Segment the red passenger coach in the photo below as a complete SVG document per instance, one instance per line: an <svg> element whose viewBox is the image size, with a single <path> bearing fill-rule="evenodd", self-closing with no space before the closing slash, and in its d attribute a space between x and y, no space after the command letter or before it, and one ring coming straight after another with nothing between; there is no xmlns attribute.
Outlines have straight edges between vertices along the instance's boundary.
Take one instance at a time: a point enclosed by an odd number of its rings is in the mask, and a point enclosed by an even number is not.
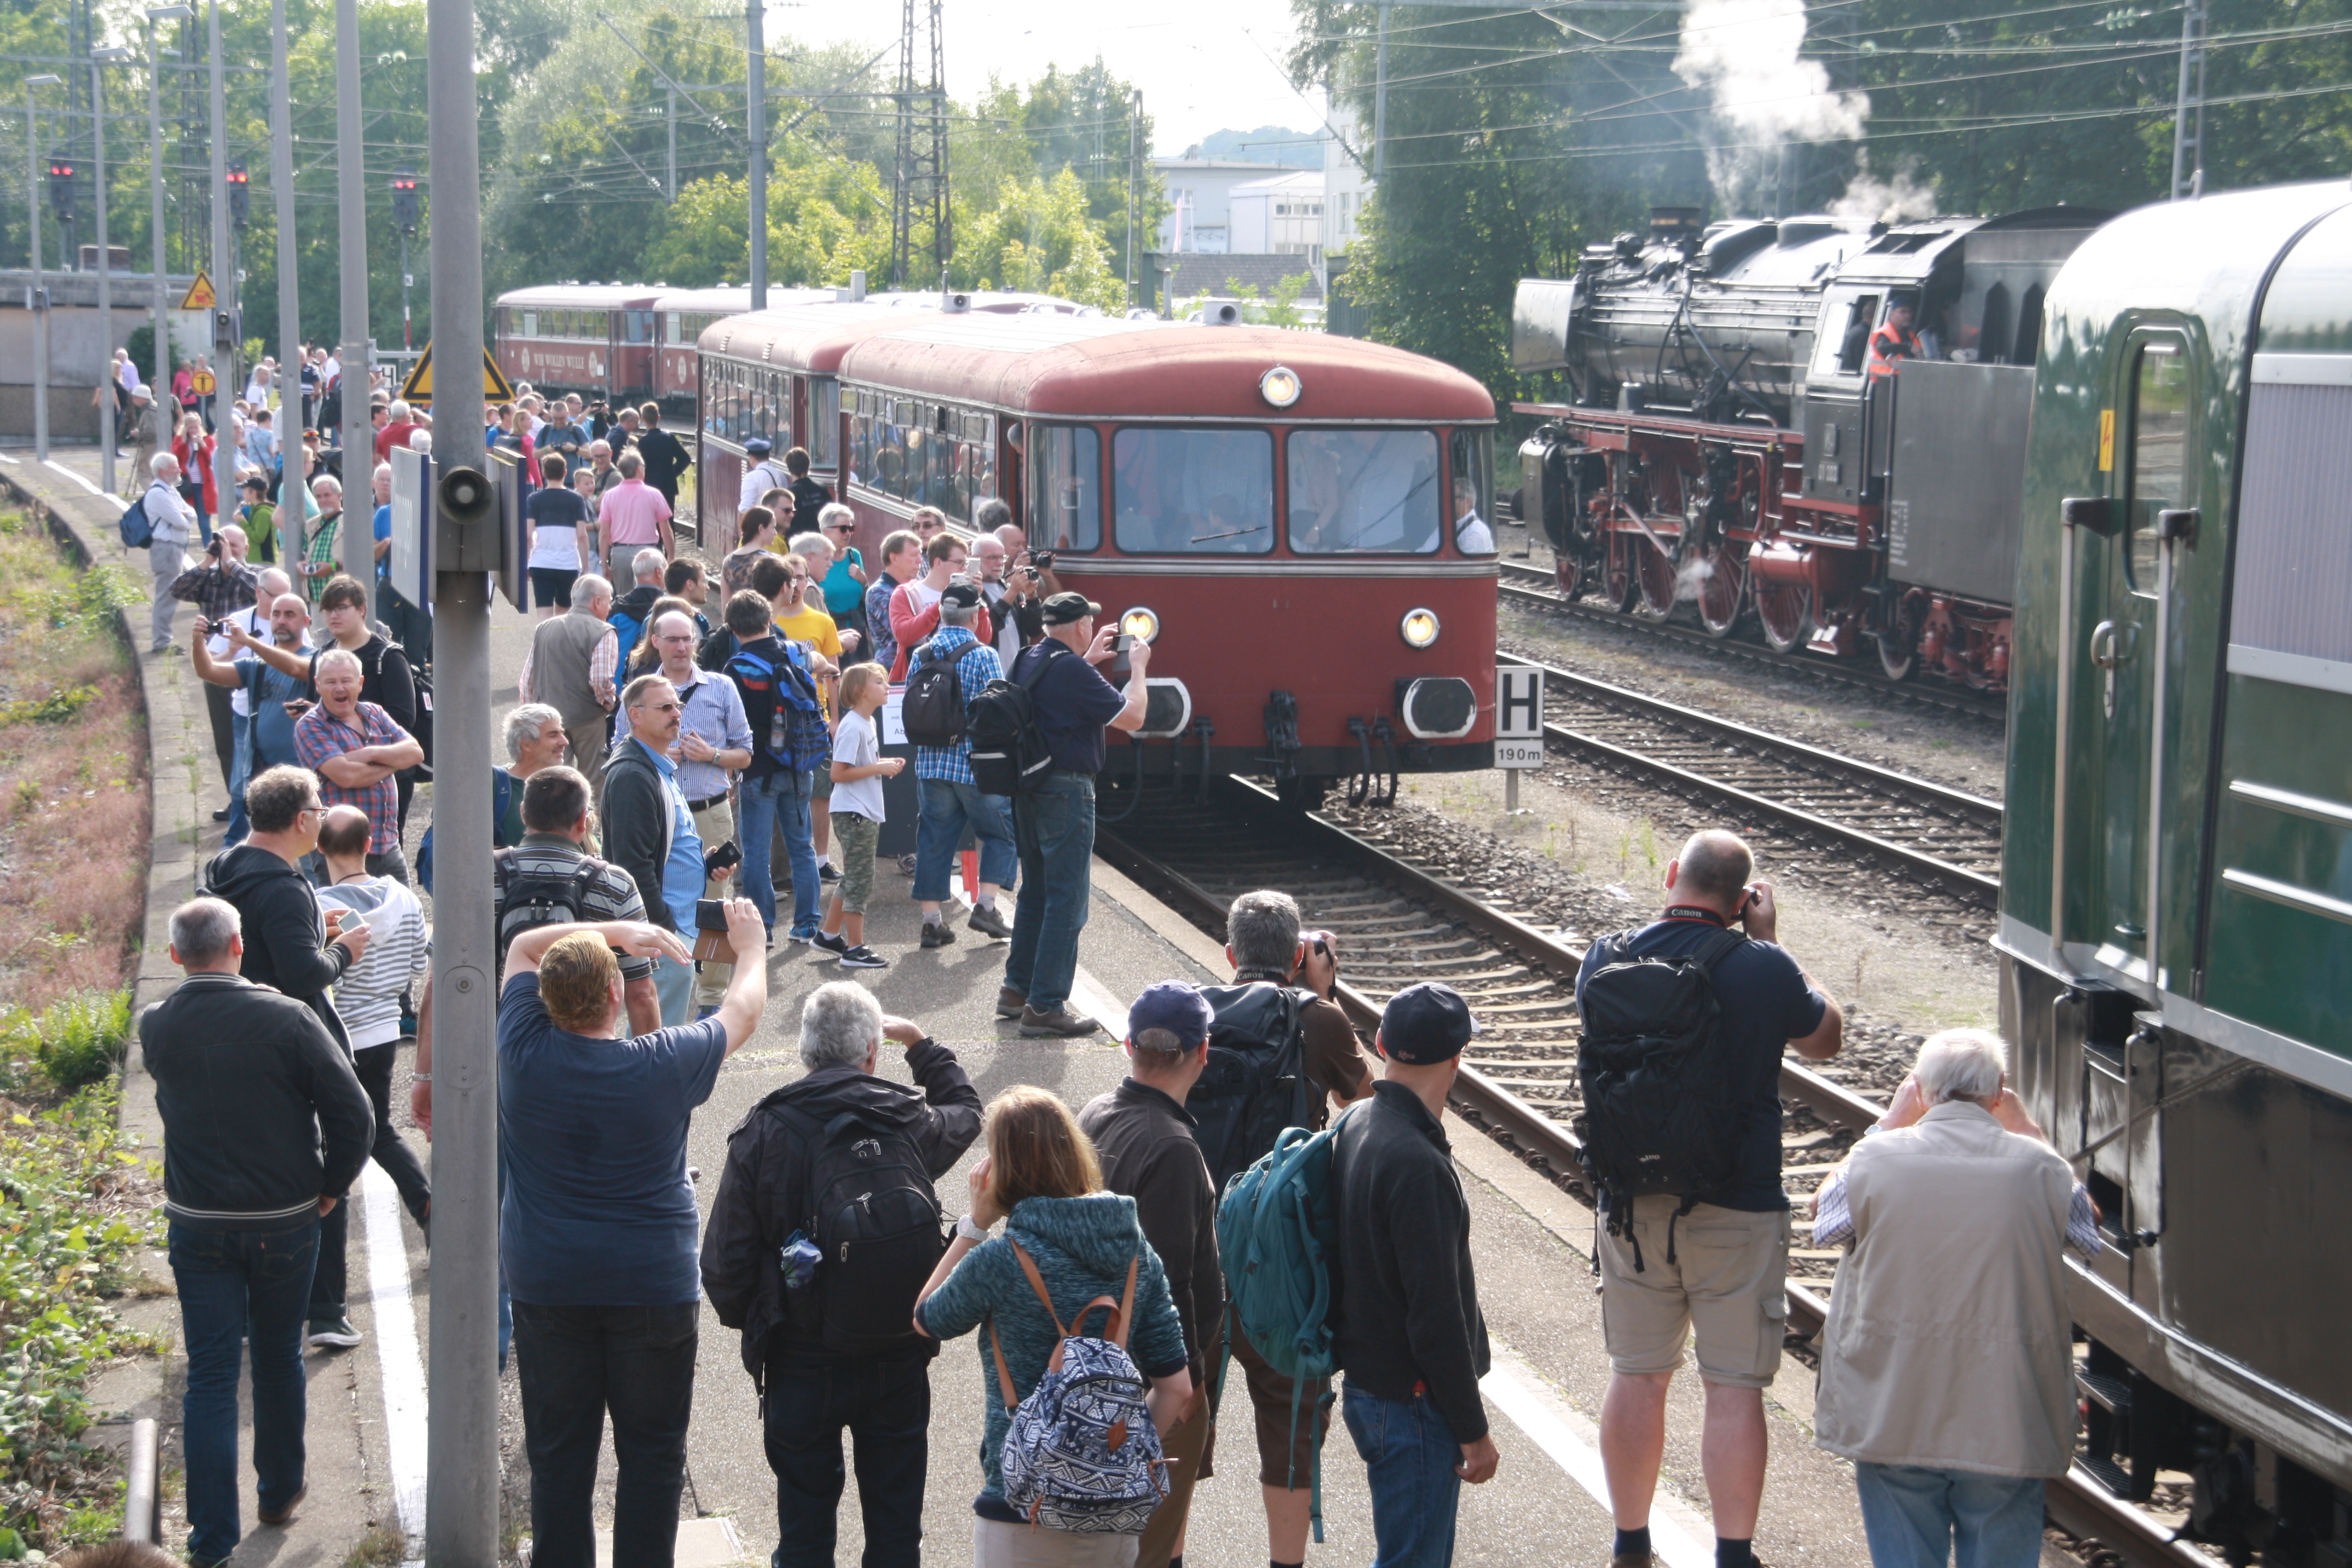
<svg viewBox="0 0 2352 1568"><path fill-rule="evenodd" d="M654 307L659 289L646 286L574 284L522 289L500 296L495 303L493 329L497 363L509 381L527 381L541 392L576 393L609 402L641 402L652 395L654 366Z"/></svg>
<svg viewBox="0 0 2352 1568"><path fill-rule="evenodd" d="M1481 770L1492 764L1496 579L1490 514L1493 400L1475 380L1429 359L1356 340L1260 328L1057 316L944 312L862 335L837 368L847 492L867 540L932 504L967 529L980 500L1001 496L1066 585L1101 603L1105 616L1152 642L1150 710L1131 752L1114 749L1107 782L1237 773L1275 775L1287 798L1311 803L1340 779L1368 789L1399 773Z"/></svg>

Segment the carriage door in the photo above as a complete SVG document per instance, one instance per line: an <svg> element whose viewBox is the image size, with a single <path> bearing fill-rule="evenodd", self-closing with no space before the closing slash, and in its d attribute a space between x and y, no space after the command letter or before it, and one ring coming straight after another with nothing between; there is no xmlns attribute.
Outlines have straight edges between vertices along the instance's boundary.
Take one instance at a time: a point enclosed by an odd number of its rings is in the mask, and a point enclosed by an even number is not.
<svg viewBox="0 0 2352 1568"><path fill-rule="evenodd" d="M2158 745L2167 676L2160 652L2171 621L2164 597L2173 588L2164 518L2196 504L2189 444L2194 374L2186 342L2175 332L2143 332L2131 339L2116 409L2113 455L2121 524L2102 549L2105 570L2095 578L2082 663L2089 688L2084 734L2096 778L2086 844L2095 929L2085 933L2105 967L2152 986L2163 978L2152 969L2159 909L2152 900L2164 789Z"/></svg>

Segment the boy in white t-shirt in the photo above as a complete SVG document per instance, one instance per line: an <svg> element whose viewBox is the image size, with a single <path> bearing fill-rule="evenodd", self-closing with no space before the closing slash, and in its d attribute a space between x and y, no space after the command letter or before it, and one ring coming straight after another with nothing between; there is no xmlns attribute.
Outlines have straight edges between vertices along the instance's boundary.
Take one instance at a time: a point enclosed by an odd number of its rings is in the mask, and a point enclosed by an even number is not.
<svg viewBox="0 0 2352 1568"><path fill-rule="evenodd" d="M883 780L904 770L905 758L882 758L875 719L888 693L888 672L878 663L854 664L841 674L838 698L843 711L835 731L831 769L833 832L843 876L834 888L825 921L812 944L837 955L844 968L880 968L890 962L863 944L863 913L872 892L879 826L886 818Z"/></svg>

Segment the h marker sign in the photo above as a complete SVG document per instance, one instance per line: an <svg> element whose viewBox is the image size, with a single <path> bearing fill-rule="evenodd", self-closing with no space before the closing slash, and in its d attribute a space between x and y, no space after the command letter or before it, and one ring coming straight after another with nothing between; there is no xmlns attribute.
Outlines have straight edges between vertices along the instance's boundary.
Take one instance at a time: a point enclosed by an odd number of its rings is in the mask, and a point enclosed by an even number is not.
<svg viewBox="0 0 2352 1568"><path fill-rule="evenodd" d="M1540 768L1545 761L1543 733L1543 674L1538 667L1506 665L1496 668L1495 766L1509 769Z"/></svg>

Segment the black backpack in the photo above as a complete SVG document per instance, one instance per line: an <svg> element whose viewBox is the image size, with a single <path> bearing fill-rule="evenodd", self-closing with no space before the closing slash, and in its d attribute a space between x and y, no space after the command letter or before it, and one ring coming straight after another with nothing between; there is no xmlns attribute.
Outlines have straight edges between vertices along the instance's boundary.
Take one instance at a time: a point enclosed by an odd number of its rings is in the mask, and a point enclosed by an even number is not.
<svg viewBox="0 0 2352 1568"><path fill-rule="evenodd" d="M1682 1198L1676 1219L1731 1184L1748 1113L1733 1091L1738 1067L1724 1041L1712 974L1722 959L1748 940L1739 932L1717 930L1692 954L1627 955L1623 950L1631 931L1598 940L1594 964L1579 993L1581 1029L1577 1065L1584 1108L1571 1124L1582 1145L1580 1162L1608 1200L1611 1234L1629 1236L1633 1197L1666 1193ZM1670 1221L1667 1261L1676 1261ZM1638 1244L1633 1248L1636 1271L1643 1269Z"/></svg>
<svg viewBox="0 0 2352 1568"><path fill-rule="evenodd" d="M951 747L963 738L966 728L966 714L958 667L961 648L940 652L935 642L927 641L916 649L902 700L902 720L908 741L919 746Z"/></svg>
<svg viewBox="0 0 2352 1568"><path fill-rule="evenodd" d="M1230 1180L1272 1151L1286 1127L1310 1128L1310 1083L1304 1068L1304 1012L1310 994L1297 988L1261 982L1229 987L1203 987L1200 993L1213 1011L1206 1068L1186 1099L1185 1109L1196 1123L1194 1131L1215 1190L1222 1193Z"/></svg>
<svg viewBox="0 0 2352 1568"><path fill-rule="evenodd" d="M496 928L501 973L512 941L522 932L541 925L583 922L586 897L607 865L594 857L584 857L578 866L568 870L526 871L518 869L517 858L523 852L514 847L494 850L494 886L496 889Z"/></svg>
<svg viewBox="0 0 2352 1568"><path fill-rule="evenodd" d="M817 1340L832 1355L864 1356L907 1350L922 1342L910 1323L915 1300L948 1246L936 1192L906 1131L848 1110L824 1121L772 1095L762 1108L793 1126L808 1152L806 1175L809 1212L801 1228L822 1252L811 1287L786 1293L786 1319L799 1338Z"/></svg>
<svg viewBox="0 0 2352 1568"><path fill-rule="evenodd" d="M1048 654L1034 661L1028 674L1018 679L1000 678L992 681L971 704L965 730L971 742L969 759L976 787L985 794L1011 796L1034 792L1052 766L1051 752L1036 717L1033 693L1055 654Z"/></svg>

